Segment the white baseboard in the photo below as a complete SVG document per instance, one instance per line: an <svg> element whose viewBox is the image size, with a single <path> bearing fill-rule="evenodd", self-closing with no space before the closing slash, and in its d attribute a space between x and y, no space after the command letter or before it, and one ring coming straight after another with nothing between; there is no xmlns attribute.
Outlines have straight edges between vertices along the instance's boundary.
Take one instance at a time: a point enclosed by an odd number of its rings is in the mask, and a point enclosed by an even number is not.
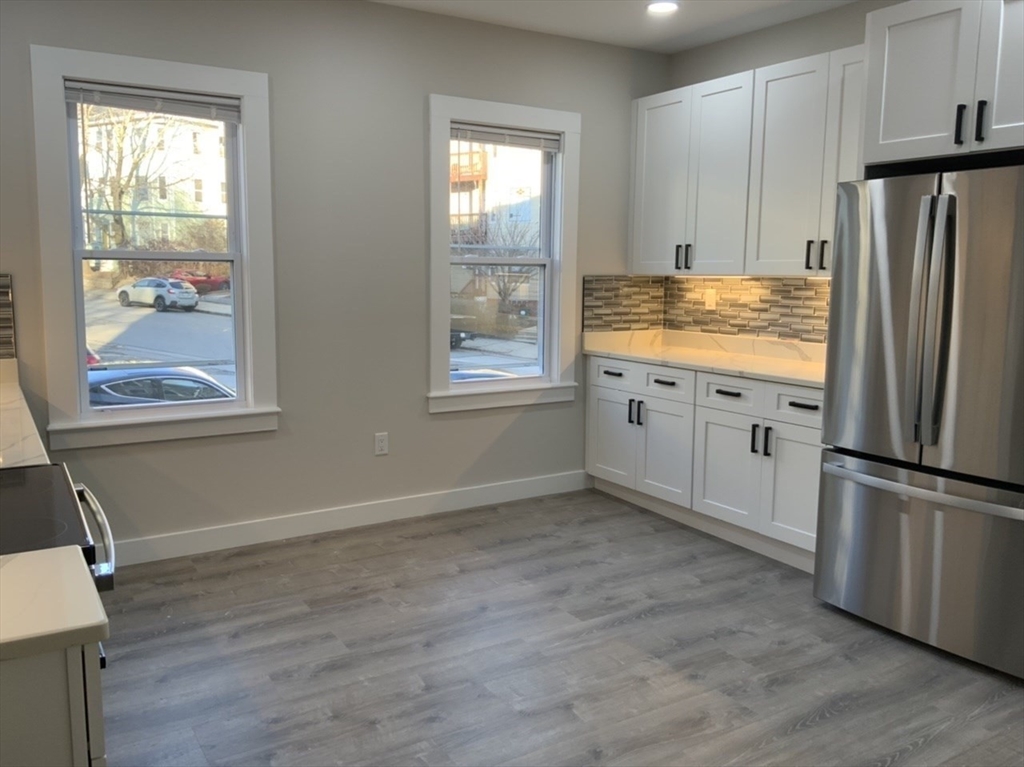
<svg viewBox="0 0 1024 767"><path fill-rule="evenodd" d="M363 503L146 537L116 541L118 565L128 565L326 532L408 518L584 489L591 486L591 477L582 470Z"/></svg>
<svg viewBox="0 0 1024 767"><path fill-rule="evenodd" d="M678 522L809 573L813 573L814 553L710 517L680 506L674 505L601 479L594 479L594 487L598 490L669 518Z"/></svg>

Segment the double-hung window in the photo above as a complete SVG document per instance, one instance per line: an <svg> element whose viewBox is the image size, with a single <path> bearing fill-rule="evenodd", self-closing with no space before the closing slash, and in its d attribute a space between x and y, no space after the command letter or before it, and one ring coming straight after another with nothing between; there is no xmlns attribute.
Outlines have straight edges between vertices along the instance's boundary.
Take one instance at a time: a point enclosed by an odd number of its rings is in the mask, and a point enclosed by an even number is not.
<svg viewBox="0 0 1024 767"><path fill-rule="evenodd" d="M267 96L266 75L111 55L32 46L32 60L51 447L58 448L145 441L273 429L277 422ZM203 144L224 146L224 154L197 152ZM202 193L220 185L221 196ZM150 194L150 179L157 179L156 194Z"/></svg>
<svg viewBox="0 0 1024 767"><path fill-rule="evenodd" d="M580 122L578 114L431 95L431 332L430 411L439 412L569 400L574 397L575 321L575 254Z"/></svg>

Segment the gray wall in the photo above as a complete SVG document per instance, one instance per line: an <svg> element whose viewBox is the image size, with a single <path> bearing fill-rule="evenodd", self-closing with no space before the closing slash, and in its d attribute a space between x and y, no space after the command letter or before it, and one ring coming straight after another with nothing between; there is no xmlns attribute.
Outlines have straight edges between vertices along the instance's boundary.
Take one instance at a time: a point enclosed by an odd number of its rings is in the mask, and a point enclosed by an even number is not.
<svg viewBox="0 0 1024 767"><path fill-rule="evenodd" d="M583 469L583 392L570 404L429 416L426 411L427 234L425 133L427 94L437 93L579 111L583 122L578 274L625 272L631 99L668 88L668 57L486 25L363 2L161 2L48 2L3 2L0 29L0 269L15 275L20 374L37 423L45 428L46 410L41 301L46 300L40 283L28 48L33 43L167 59L270 73L281 429L275 433L178 441L54 453L103 499L117 536L124 539L380 499ZM390 431L390 457L373 458L373 432Z"/></svg>
<svg viewBox="0 0 1024 767"><path fill-rule="evenodd" d="M865 16L870 11L894 4L903 0L860 0L835 9L678 53L671 57L671 87L680 87L747 70L856 45L864 42Z"/></svg>

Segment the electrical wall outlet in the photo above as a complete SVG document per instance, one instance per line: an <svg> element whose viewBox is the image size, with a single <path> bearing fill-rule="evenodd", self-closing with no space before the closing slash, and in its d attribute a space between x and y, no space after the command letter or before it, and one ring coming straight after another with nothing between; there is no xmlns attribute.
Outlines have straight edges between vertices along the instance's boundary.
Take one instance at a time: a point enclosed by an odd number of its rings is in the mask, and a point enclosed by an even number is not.
<svg viewBox="0 0 1024 767"><path fill-rule="evenodd" d="M715 288L707 288L704 293L704 298L705 308L709 310L715 310L717 307L717 293Z"/></svg>
<svg viewBox="0 0 1024 767"><path fill-rule="evenodd" d="M375 433L375 440L374 453L378 456L387 455L389 451L388 442L388 432Z"/></svg>

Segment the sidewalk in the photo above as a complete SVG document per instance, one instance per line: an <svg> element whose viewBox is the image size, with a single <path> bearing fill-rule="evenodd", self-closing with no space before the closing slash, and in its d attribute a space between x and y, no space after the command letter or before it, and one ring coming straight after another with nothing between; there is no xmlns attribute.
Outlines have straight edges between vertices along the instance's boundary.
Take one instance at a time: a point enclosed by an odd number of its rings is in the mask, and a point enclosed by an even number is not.
<svg viewBox="0 0 1024 767"><path fill-rule="evenodd" d="M219 291L201 295L195 311L200 312L228 316L232 316L232 297L230 291Z"/></svg>

